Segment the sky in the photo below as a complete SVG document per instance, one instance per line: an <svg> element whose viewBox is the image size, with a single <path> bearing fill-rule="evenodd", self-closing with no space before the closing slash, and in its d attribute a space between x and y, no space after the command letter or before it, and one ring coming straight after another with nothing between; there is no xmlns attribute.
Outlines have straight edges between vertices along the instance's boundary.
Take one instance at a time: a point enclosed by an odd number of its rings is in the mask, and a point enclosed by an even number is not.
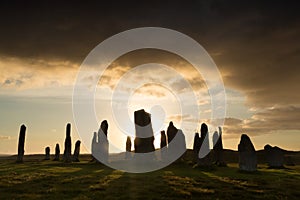
<svg viewBox="0 0 300 200"><path fill-rule="evenodd" d="M162 27L178 31L189 36L201 44L216 64L223 80L227 98L226 114L223 129L223 144L225 148L236 150L242 133L249 135L256 149L261 149L267 144L290 150L300 150L300 66L300 45L299 41L300 29L300 15L298 1L235 1L210 0L206 1L158 1L144 2L138 1L110 2L75 1L71 3L56 1L33 2L29 1L1 1L0 8L0 154L16 154L20 124L27 125L25 153L43 153L46 146L51 148L52 154L56 143L63 145L66 123L72 123L72 141L84 139L82 151L88 152L93 133L78 133L73 119L72 104L73 89L80 66L88 54L99 44L106 39L120 32L139 27ZM155 146L159 146L159 131L166 128L171 119L178 128L183 121L189 125L184 128L188 149L192 145L195 132L200 132L199 128L202 122L209 122L211 111L210 97L206 83L189 62L174 53L155 49L143 49L126 53L115 60L106 70L97 85L95 106L99 123L103 120L108 120L109 128L108 139L121 150L125 150L126 136L119 130L123 120L117 120L112 111L111 95L117 89L125 93L142 81L150 83L135 88L128 102L128 116L132 120L134 111L143 108L152 114L152 120L156 135ZM188 113L180 114L180 103L189 103L191 92L197 93L197 107L201 116L196 122ZM159 63L174 70L168 71L148 65L139 70L140 66L149 63ZM171 88L153 82L162 81ZM181 79L176 79L175 72L181 74ZM120 87L116 87L121 79L123 81ZM193 111L194 107L189 107L188 111ZM191 87L186 87L187 80ZM92 127L96 132L99 127ZM128 129L134 131L131 125ZM184 101L178 101L182 97ZM109 149L113 152L118 150Z"/></svg>

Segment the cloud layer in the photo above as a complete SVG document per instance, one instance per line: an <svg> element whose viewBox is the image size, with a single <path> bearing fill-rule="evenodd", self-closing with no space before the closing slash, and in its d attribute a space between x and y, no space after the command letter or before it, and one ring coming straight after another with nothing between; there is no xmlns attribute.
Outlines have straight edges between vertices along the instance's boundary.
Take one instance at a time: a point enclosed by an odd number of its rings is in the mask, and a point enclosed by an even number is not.
<svg viewBox="0 0 300 200"><path fill-rule="evenodd" d="M13 92L36 89L72 87L78 68L88 53L97 45L105 39L119 32L138 27L153 26L169 28L179 31L192 37L206 49L216 63L221 72L226 88L238 92L246 99L244 103L248 110L254 113L252 117L241 119L235 116L228 116L225 123L226 137L244 132L255 135L264 134L282 130L300 130L299 121L300 103L300 45L299 41L300 29L300 20L299 7L296 1L281 1L263 2L259 0L246 2L236 1L209 0L185 2L173 1L129 2L107 3L75 2L71 7L68 3L58 2L36 2L32 4L27 1L16 3L12 1L0 3L0 24L1 28L0 39L0 93L9 95ZM192 84L193 90L203 92L206 88L205 82L192 68L185 60L171 53L148 49L148 50L132 52L120 57L106 71L99 83L107 86L110 90L114 88L121 76L133 67L144 63L157 62L171 66L180 73ZM176 93L186 93L186 88L179 79L172 82ZM164 96L147 85L141 93L160 97ZM210 104L206 98L202 98L199 104L204 105ZM233 98L228 101L235 102Z"/></svg>
<svg viewBox="0 0 300 200"><path fill-rule="evenodd" d="M285 131L300 130L300 125L299 121L300 117L300 107L287 106L289 107L284 107L272 108L261 111L255 114L249 119L244 120L233 118L226 118L225 121L224 132L225 132L224 136L228 138L236 137L237 134L246 133L252 136L256 136L265 134L269 134L275 131L283 132Z"/></svg>

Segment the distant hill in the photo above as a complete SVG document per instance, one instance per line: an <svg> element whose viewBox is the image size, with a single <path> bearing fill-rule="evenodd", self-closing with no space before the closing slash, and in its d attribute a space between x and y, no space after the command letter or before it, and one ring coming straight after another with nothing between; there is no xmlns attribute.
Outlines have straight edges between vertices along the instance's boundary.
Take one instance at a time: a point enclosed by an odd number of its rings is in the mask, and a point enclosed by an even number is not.
<svg viewBox="0 0 300 200"><path fill-rule="evenodd" d="M223 156L226 163L238 163L239 161L239 155L238 151L228 149L224 149L224 153ZM285 157L290 157L294 164L299 165L300 165L300 151L290 151L282 149L284 151ZM265 158L264 150L258 150L257 153L257 159L259 164L264 164L266 163ZM187 159L192 159L193 157L193 151L190 149L188 149L186 156Z"/></svg>
<svg viewBox="0 0 300 200"><path fill-rule="evenodd" d="M11 156L11 154L0 154L0 157L6 157Z"/></svg>
<svg viewBox="0 0 300 200"><path fill-rule="evenodd" d="M225 162L228 163L238 163L239 161L239 156L238 151L228 149L224 149L224 154L223 154ZM289 157L295 165L300 165L300 151L290 151L282 149L283 150L285 154L285 158ZM259 164L266 164L264 150L258 150L257 153L257 159ZM33 154L29 155L25 155L25 159L26 158L30 160L43 160L44 158L44 154ZM2 154L0 154L0 161L4 159L7 160L14 160L16 159L16 155ZM185 160L191 160L191 162L194 158L194 154L192 149L188 149L186 154L185 155ZM114 154L113 158L114 160L123 159L125 156L125 152L121 152L121 153ZM93 157L89 154L81 154L80 157L83 160L91 160L92 158Z"/></svg>

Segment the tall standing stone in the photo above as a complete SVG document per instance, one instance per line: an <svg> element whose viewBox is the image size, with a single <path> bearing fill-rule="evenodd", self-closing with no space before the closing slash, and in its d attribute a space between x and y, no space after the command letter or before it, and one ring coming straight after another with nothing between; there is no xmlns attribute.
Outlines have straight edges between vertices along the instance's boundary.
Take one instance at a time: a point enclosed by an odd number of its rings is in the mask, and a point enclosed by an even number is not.
<svg viewBox="0 0 300 200"><path fill-rule="evenodd" d="M50 160L50 147L46 147L45 150L45 160Z"/></svg>
<svg viewBox="0 0 300 200"><path fill-rule="evenodd" d="M210 150L209 143L208 130L208 126L204 123L202 123L201 126L201 131L200 129L201 134L200 141L200 149L199 151L197 164L200 166L211 166L212 164Z"/></svg>
<svg viewBox="0 0 300 200"><path fill-rule="evenodd" d="M256 171L257 169L257 158L255 149L250 139L246 134L242 134L240 142L238 146L239 156L239 169L243 171Z"/></svg>
<svg viewBox="0 0 300 200"><path fill-rule="evenodd" d="M101 129L106 137L107 137L108 131L108 124L107 120L103 120L100 126Z"/></svg>
<svg viewBox="0 0 300 200"><path fill-rule="evenodd" d="M165 131L163 131L165 130L161 131L161 135L160 148L161 159L162 161L166 161L167 159L167 139Z"/></svg>
<svg viewBox="0 0 300 200"><path fill-rule="evenodd" d="M195 133L193 146L194 160L196 163L198 159L198 156L201 144L200 143L200 138L199 133Z"/></svg>
<svg viewBox="0 0 300 200"><path fill-rule="evenodd" d="M136 154L137 153L143 153L154 152L155 148L154 147L154 139L152 126L151 119L151 115L148 113L143 109L134 112L135 128L136 132L135 130L136 137L134 141L134 146Z"/></svg>
<svg viewBox="0 0 300 200"><path fill-rule="evenodd" d="M226 164L223 159L223 151L222 134L222 130L220 126L219 129L219 133L217 132L214 133L213 138L214 147L213 148L214 150L215 164L219 166L226 166Z"/></svg>
<svg viewBox="0 0 300 200"><path fill-rule="evenodd" d="M54 161L59 161L60 157L60 147L58 143L57 143L55 147L55 156Z"/></svg>
<svg viewBox="0 0 300 200"><path fill-rule="evenodd" d="M168 123L170 124L169 125L167 130L168 144L172 143L171 142L175 137L178 131L178 130L174 125L172 121Z"/></svg>
<svg viewBox="0 0 300 200"><path fill-rule="evenodd" d="M132 158L131 157L131 145L132 147L131 139L128 135L127 137L126 144L126 156L125 154L126 159Z"/></svg>
<svg viewBox="0 0 300 200"><path fill-rule="evenodd" d="M77 140L75 144L75 147L73 155L73 161L75 162L79 162L80 147L81 141L79 140Z"/></svg>
<svg viewBox="0 0 300 200"><path fill-rule="evenodd" d="M23 158L25 150L24 151L25 139L26 127L23 123L23 125L21 125L20 129L19 138L18 147L18 151L17 162L23 162Z"/></svg>
<svg viewBox="0 0 300 200"><path fill-rule="evenodd" d="M107 162L108 160L109 150L109 146L107 137L108 133L108 124L107 120L103 120L101 123L100 127L98 131L98 142L96 150L97 150L96 154L95 155L98 161Z"/></svg>
<svg viewBox="0 0 300 200"><path fill-rule="evenodd" d="M91 150L93 159L93 162L96 158L95 159L96 156L96 151L97 153L99 149L98 148L97 136L97 132L94 132L92 140Z"/></svg>
<svg viewBox="0 0 300 200"><path fill-rule="evenodd" d="M161 138L160 147L161 149L167 146L167 141L165 131L161 131Z"/></svg>
<svg viewBox="0 0 300 200"><path fill-rule="evenodd" d="M71 152L71 125L69 122L66 127L66 136L64 146L65 144L64 155L64 162L70 162L72 161Z"/></svg>
<svg viewBox="0 0 300 200"><path fill-rule="evenodd" d="M185 137L182 131L183 130L177 129L174 125L172 121L168 123L170 124L169 125L167 129L168 145L167 151L168 153L168 159L169 157L170 156L175 155L179 152L182 152L181 158L180 156L177 160L177 161L183 158L186 151L186 146Z"/></svg>
<svg viewBox="0 0 300 200"><path fill-rule="evenodd" d="M264 148L265 157L269 167L272 168L283 168L284 166L284 154L283 150L278 147L277 146L273 147L269 145L265 145Z"/></svg>

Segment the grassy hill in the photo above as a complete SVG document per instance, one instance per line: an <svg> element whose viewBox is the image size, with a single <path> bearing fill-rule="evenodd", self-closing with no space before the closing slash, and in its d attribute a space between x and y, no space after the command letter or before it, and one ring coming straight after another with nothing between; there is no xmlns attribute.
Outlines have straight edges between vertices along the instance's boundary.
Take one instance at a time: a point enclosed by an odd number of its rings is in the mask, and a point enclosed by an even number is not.
<svg viewBox="0 0 300 200"><path fill-rule="evenodd" d="M43 161L44 155L25 156L23 164L15 164L15 156L3 157L0 160L0 199L255 199L297 199L300 195L299 187L300 181L300 165L292 166L285 169L267 169L267 165L259 164L258 172L252 173L243 173L238 170L238 164L235 162L228 162L228 167L214 167L210 169L206 169L194 168L192 163L187 160L175 163L163 169L153 172L141 174L135 174L127 173L109 168L99 163L90 163L91 155L82 155L80 158L82 162L66 164L62 162L50 161ZM226 159L236 159L237 152L231 151L226 151L225 154Z"/></svg>

